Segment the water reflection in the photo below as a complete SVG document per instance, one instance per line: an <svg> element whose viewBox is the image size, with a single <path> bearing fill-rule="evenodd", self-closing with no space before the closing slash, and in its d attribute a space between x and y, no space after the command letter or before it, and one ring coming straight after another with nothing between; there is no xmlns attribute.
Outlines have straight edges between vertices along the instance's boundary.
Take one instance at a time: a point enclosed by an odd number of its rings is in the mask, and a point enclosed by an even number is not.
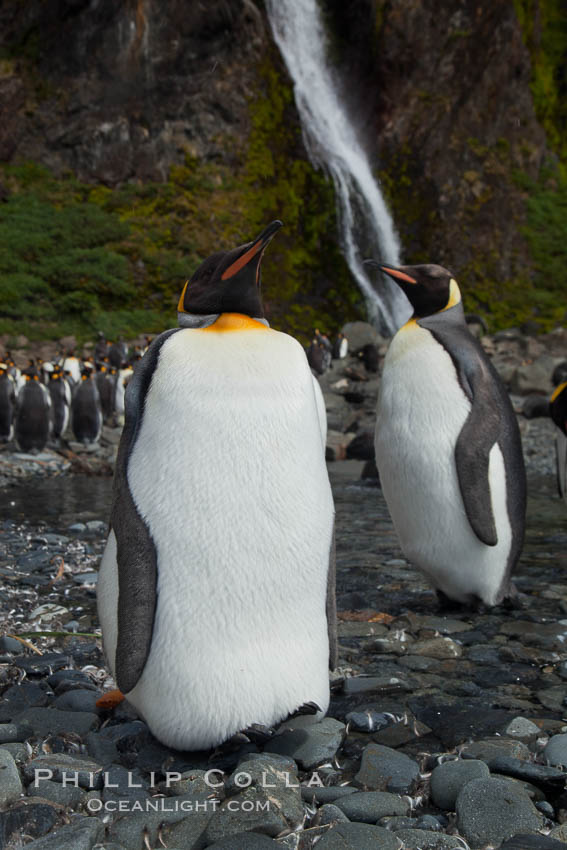
<svg viewBox="0 0 567 850"><path fill-rule="evenodd" d="M32 524L43 522L53 529L64 530L73 523L95 520L108 521L112 494L112 477L94 477L82 475L68 475L54 478L38 479L0 490L0 517L5 520L26 521Z"/></svg>

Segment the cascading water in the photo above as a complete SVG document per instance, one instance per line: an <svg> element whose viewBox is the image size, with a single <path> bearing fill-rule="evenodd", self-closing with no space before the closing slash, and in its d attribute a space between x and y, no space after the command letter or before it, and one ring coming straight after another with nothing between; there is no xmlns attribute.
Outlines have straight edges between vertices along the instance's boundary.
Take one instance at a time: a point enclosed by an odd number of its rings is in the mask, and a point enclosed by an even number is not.
<svg viewBox="0 0 567 850"><path fill-rule="evenodd" d="M315 166L323 167L332 177L335 187L343 252L352 273L366 299L370 319L384 332L391 334L407 319L411 311L405 298L396 285L385 276L378 282L379 294L372 285L362 264L367 256L388 264L399 265L399 243L389 214L367 159L344 107L340 102L326 59L326 37L317 0L266 0L267 11L274 37L293 81L295 98L302 125L304 140L311 160Z"/></svg>

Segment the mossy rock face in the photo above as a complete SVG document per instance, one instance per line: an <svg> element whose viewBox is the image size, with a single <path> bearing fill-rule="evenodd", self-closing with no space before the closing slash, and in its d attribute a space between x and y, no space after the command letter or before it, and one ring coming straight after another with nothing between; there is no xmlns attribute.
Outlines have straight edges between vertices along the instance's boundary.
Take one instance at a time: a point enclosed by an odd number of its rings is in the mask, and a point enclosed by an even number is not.
<svg viewBox="0 0 567 850"><path fill-rule="evenodd" d="M351 87L361 93L355 104L358 119L366 129L367 144L402 241L404 262L437 262L452 270L461 284L466 309L483 312L491 330L532 319L544 330L565 319L558 288L565 285L565 238L558 233L564 212L559 167L552 187L546 174L549 145L567 137L565 130L567 23L559 18L560 0L501 0L481 7L473 0L449 3L373 0L350 4L324 0L329 31L335 34L332 53L351 78ZM536 17L541 25L537 50L534 46ZM550 80L554 80L551 100L543 93ZM561 258L552 270L550 257Z"/></svg>
<svg viewBox="0 0 567 850"><path fill-rule="evenodd" d="M109 336L157 332L174 324L178 295L201 261L217 250L230 249L251 239L272 219L279 218L285 223L263 260L263 290L267 316L274 326L308 341L315 325L332 334L347 320L364 317L364 302L339 250L334 193L331 181L308 162L290 85L277 50L266 37L267 22L259 15L243 25L254 44L247 49L240 45L232 56L236 75L244 56L248 60L236 89L232 114L200 130L201 138L173 154L163 181L136 178L123 183L117 170L113 178L110 164L121 152L108 141L106 173L90 172L102 182L87 181L84 163L78 170L81 179L62 169L58 159L55 172L31 161L5 166L0 174L6 202L0 210L0 243L8 248L0 259L1 274L0 333L19 333L23 318L28 336L54 338L73 332L82 341L101 328ZM14 50L22 78L40 59ZM209 40L221 50L227 38L214 27ZM208 95L215 109L222 110L221 94ZM84 141L79 140L75 158L84 162ZM143 146L132 145L134 153L140 160ZM96 27L91 34L95 41L102 35ZM237 6L236 2L227 4L226 13ZM220 84L217 78L209 83L213 89Z"/></svg>

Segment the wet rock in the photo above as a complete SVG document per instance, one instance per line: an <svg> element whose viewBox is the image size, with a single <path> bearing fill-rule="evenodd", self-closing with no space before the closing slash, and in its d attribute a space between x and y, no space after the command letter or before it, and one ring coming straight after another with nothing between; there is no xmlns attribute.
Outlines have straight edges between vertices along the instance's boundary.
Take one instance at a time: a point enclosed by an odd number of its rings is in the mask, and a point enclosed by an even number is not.
<svg viewBox="0 0 567 850"><path fill-rule="evenodd" d="M85 711L62 711L52 708L29 708L16 717L17 722L30 726L35 734L41 736L50 734L67 733L74 733L82 738L99 725L99 719L96 714Z"/></svg>
<svg viewBox="0 0 567 850"><path fill-rule="evenodd" d="M262 800L275 808L285 819L289 827L294 828L303 822L304 814L300 786L297 774L297 767L292 760L278 758L268 754L258 754L249 757L240 762L234 772L227 781L225 787L227 796L240 793L244 784L256 790L258 801Z"/></svg>
<svg viewBox="0 0 567 850"><path fill-rule="evenodd" d="M106 766L119 760L119 753L116 744L101 732L89 732L85 739L86 746L88 755L101 765Z"/></svg>
<svg viewBox="0 0 567 850"><path fill-rule="evenodd" d="M565 773L555 768L535 763L531 761L517 759L511 757L499 756L489 760L488 765L491 771L510 776L542 788L550 793L556 793L562 788L565 781Z"/></svg>
<svg viewBox="0 0 567 850"><path fill-rule="evenodd" d="M555 812L553 807L550 803L545 800L541 800L543 801L535 802L536 809L540 812L547 818L553 820L555 819Z"/></svg>
<svg viewBox="0 0 567 850"><path fill-rule="evenodd" d="M93 687L92 681L87 674L80 670L64 669L56 671L47 678L47 681L51 688L57 693L60 685L64 683L72 683L76 686Z"/></svg>
<svg viewBox="0 0 567 850"><path fill-rule="evenodd" d="M488 763L493 759L504 756L520 759L528 759L530 756L530 752L526 745L521 741L497 737L492 738L481 739L462 747L461 751L461 755L465 758L479 759Z"/></svg>
<svg viewBox="0 0 567 850"><path fill-rule="evenodd" d="M104 837L104 825L97 817L85 817L70 824L56 829L47 835L32 842L25 847L31 850L92 850L93 846Z"/></svg>
<svg viewBox="0 0 567 850"><path fill-rule="evenodd" d="M38 782L38 788L34 787L34 782L30 783L28 789L28 793L35 797L41 797L62 806L74 809L86 799L86 794L84 790L74 785L63 785L59 782L47 779Z"/></svg>
<svg viewBox="0 0 567 850"><path fill-rule="evenodd" d="M383 676L371 677L362 676L347 678L343 685L343 689L346 694L353 694L364 693L373 691L383 693L396 693L402 691L411 691L411 686L408 680L401 676Z"/></svg>
<svg viewBox="0 0 567 850"><path fill-rule="evenodd" d="M303 800L310 802L314 799L317 803L322 804L333 803L342 798L358 792L358 789L351 786L330 786L326 787L301 785L301 795Z"/></svg>
<svg viewBox="0 0 567 850"><path fill-rule="evenodd" d="M333 828L318 841L316 850L378 850L399 850L399 841L393 833L381 827L358 823L350 823L348 824L340 824Z"/></svg>
<svg viewBox="0 0 567 850"><path fill-rule="evenodd" d="M403 847L409 850L430 850L430 848L437 850L455 850L460 845L455 843L455 837L432 831L415 828L413 829L405 829L399 830L394 833L395 837L403 842Z"/></svg>
<svg viewBox="0 0 567 850"><path fill-rule="evenodd" d="M517 717L505 728L504 733L507 736L524 740L532 740L538 737L541 733L541 731L537 725L526 718L521 717Z"/></svg>
<svg viewBox="0 0 567 850"><path fill-rule="evenodd" d="M303 770L308 770L334 757L343 740L346 725L328 716L320 722L302 726L300 717L289 722L288 727L282 734L277 734L269 743L267 748L270 752L288 756L298 763Z"/></svg>
<svg viewBox="0 0 567 850"><path fill-rule="evenodd" d="M429 640L415 642L412 646L412 654L420 656L424 656L439 659L457 658L461 656L463 651L461 646L448 637L442 637L438 638L433 638Z"/></svg>
<svg viewBox="0 0 567 850"><path fill-rule="evenodd" d="M21 654L25 652L25 646L19 641L14 638L7 636L2 636L0 639L0 652L4 653Z"/></svg>
<svg viewBox="0 0 567 850"><path fill-rule="evenodd" d="M11 807L9 811L0 813L0 835L3 841L9 843L11 838L23 835L35 838L45 835L57 822L58 814L55 808L50 805L22 800Z"/></svg>
<svg viewBox="0 0 567 850"><path fill-rule="evenodd" d="M155 810L137 811L117 817L108 828L108 839L121 845L128 850L139 850L147 846L147 840L152 847L160 846L158 836L160 829L168 848L193 848L206 846L204 839L204 832L218 804L215 799L208 799L208 795L198 794L169 798L153 798Z"/></svg>
<svg viewBox="0 0 567 850"><path fill-rule="evenodd" d="M0 750L4 750L10 753L19 767L21 767L24 763L28 761L31 751L25 743L9 743L7 744L0 745Z"/></svg>
<svg viewBox="0 0 567 850"><path fill-rule="evenodd" d="M461 790L466 784L474 779L490 777L489 767L482 761L457 759L451 761L447 761L437 766L432 772L430 783L430 790L431 798L435 805L442 809L449 811L454 811L457 798Z"/></svg>
<svg viewBox="0 0 567 850"><path fill-rule="evenodd" d="M359 786L373 790L386 790L396 794L408 794L413 790L419 776L419 765L405 754L378 744L372 743L364 748L360 769L355 777L355 781Z"/></svg>
<svg viewBox="0 0 567 850"><path fill-rule="evenodd" d="M73 712L87 712L96 713L96 701L101 695L101 691L81 690L72 690L63 693L54 700L53 707L59 710L65 710Z"/></svg>
<svg viewBox="0 0 567 850"><path fill-rule="evenodd" d="M148 791L149 785L140 772L134 769L127 769L119 765L111 765L104 772L104 778L102 794L102 799L105 803L111 800L144 800L148 799L149 795Z"/></svg>
<svg viewBox="0 0 567 850"><path fill-rule="evenodd" d="M380 791L373 791L369 792L360 792L335 800L335 805L352 821L370 823L375 824L381 817L399 815L407 815L410 810L409 802L394 794Z"/></svg>
<svg viewBox="0 0 567 850"><path fill-rule="evenodd" d="M423 735L428 734L431 730L423 724L413 718L407 722L403 721L393 724L377 732L372 734L372 740L379 744L396 749L405 745Z"/></svg>
<svg viewBox="0 0 567 850"><path fill-rule="evenodd" d="M258 789L252 787L247 789L242 793L221 804L220 808L213 814L205 832L205 838L208 844L244 831L259 832L273 837L289 826L277 805L273 806L266 810L257 804L265 804L265 794Z"/></svg>
<svg viewBox="0 0 567 850"><path fill-rule="evenodd" d="M244 832L236 835L233 835L207 846L207 850L276 850L280 845L270 838L262 834L253 832ZM188 847L191 845L182 845Z"/></svg>
<svg viewBox="0 0 567 850"><path fill-rule="evenodd" d="M68 656L58 653L51 652L40 656L37 655L14 658L14 664L18 667L25 671L28 676L39 675L47 675L53 673L53 671L67 666L70 660Z"/></svg>
<svg viewBox="0 0 567 850"><path fill-rule="evenodd" d="M206 793L211 791L210 778L208 783L206 779L208 771L195 769L181 773L179 779L172 777L168 777L158 785L159 791L169 796L173 796L187 794ZM213 776L215 784L218 778Z"/></svg>
<svg viewBox="0 0 567 850"><path fill-rule="evenodd" d="M500 847L506 850L564 850L564 846L562 842L554 839L550 836L535 834L522 834L520 833L513 836L505 841Z"/></svg>
<svg viewBox="0 0 567 850"><path fill-rule="evenodd" d="M364 711L356 711L347 713L346 719L350 729L360 732L375 732L387 726L392 722L392 718L387 716L384 713L371 709Z"/></svg>
<svg viewBox="0 0 567 850"><path fill-rule="evenodd" d="M33 759L24 769L24 776L27 782L33 783L34 793L41 795L41 783L46 779L72 784L76 783L80 786L87 789L102 787L103 778L101 765L91 760L62 753L53 753L45 755L40 755Z"/></svg>
<svg viewBox="0 0 567 850"><path fill-rule="evenodd" d="M339 823L349 823L349 818L335 804L324 804L318 811L313 822L313 826L318 826L335 825Z"/></svg>
<svg viewBox="0 0 567 850"><path fill-rule="evenodd" d="M567 768L567 733L552 736L546 745L543 751L543 757L550 765L560 765Z"/></svg>
<svg viewBox="0 0 567 850"><path fill-rule="evenodd" d="M5 750L0 749L0 807L4 807L18 799L23 791L22 784L17 766L11 754Z"/></svg>
<svg viewBox="0 0 567 850"><path fill-rule="evenodd" d="M408 704L417 718L431 728L434 733L446 747L450 748L471 739L501 731L516 715L503 710L487 708L481 705L471 705L461 702L436 702L430 698L417 697L409 700Z"/></svg>
<svg viewBox="0 0 567 850"><path fill-rule="evenodd" d="M457 823L459 831L473 848L483 847L487 844L497 845L518 832L536 832L542 825L543 819L523 789L500 779L473 779L461 791L456 802Z"/></svg>
<svg viewBox="0 0 567 850"><path fill-rule="evenodd" d="M22 742L31 736L33 730L28 726L23 724L12 723L8 724L0 724L0 744Z"/></svg>

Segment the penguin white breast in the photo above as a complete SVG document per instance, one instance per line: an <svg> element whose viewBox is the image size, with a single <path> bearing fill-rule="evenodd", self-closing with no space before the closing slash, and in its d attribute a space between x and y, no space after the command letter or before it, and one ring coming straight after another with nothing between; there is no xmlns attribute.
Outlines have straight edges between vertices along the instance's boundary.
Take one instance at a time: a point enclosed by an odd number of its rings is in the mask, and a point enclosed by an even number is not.
<svg viewBox="0 0 567 850"><path fill-rule="evenodd" d="M128 465L128 482L136 504L150 530L158 556L158 599L151 650L141 679L128 698L143 711L154 732L164 740L189 748L211 746L252 722L274 723L310 699L326 710L328 703L328 646L325 609L326 584L333 522L333 503L326 470L313 380L302 349L291 337L269 330L220 333L199 330L180 330L164 342L145 402L143 421Z"/></svg>
<svg viewBox="0 0 567 850"><path fill-rule="evenodd" d="M506 478L502 454L497 444L490 449L489 482L499 544L493 547L486 546L474 534L467 518L460 491L455 460L455 445L472 406L459 383L455 367L448 353L427 330L412 321L396 333L386 356L378 403L375 443L377 463L384 493L404 554L427 574L434 585L452 598L465 602L476 596L494 605L506 569L512 534L506 504Z"/></svg>

